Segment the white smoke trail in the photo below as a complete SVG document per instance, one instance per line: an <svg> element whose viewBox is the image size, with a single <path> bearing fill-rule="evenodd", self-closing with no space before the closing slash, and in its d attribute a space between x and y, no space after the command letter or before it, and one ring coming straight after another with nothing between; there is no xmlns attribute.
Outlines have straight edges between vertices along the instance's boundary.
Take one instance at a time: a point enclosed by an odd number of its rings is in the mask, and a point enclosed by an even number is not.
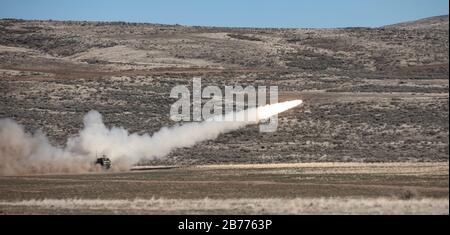
<svg viewBox="0 0 450 235"><path fill-rule="evenodd" d="M39 173L85 172L99 170L99 167L93 164L97 152L106 154L112 161L115 169L128 169L143 159L154 159L166 156L174 149L184 147L190 147L200 142L217 138L220 134L241 128L249 124L253 124L301 104L302 100L295 100L261 107L235 113L228 114L223 117L215 118L198 123L192 123L174 126L169 128L165 127L152 135L146 134L140 135L136 133L130 133L122 127L115 127L109 128L104 125L101 114L94 110L87 113L84 118L84 127L76 137L69 138L64 148L59 148L51 145L45 135L40 132L34 134L26 133L21 126L11 119L0 119L0 175L13 175ZM228 115L235 115L235 120L244 120L244 115L254 115L256 119L249 121L221 121L227 119Z"/></svg>

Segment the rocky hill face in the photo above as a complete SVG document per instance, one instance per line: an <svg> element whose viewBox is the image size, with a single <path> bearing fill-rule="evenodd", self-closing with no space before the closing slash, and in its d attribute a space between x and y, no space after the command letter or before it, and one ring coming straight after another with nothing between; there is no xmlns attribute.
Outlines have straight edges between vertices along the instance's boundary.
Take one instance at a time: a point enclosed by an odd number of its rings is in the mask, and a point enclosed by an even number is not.
<svg viewBox="0 0 450 235"><path fill-rule="evenodd" d="M281 114L278 132L270 134L259 133L256 126L222 135L216 140L188 149L179 149L160 162L167 163L264 162L309 161L448 161L448 80L449 72L448 15L379 28L305 29L270 29L191 27L173 25L91 22L30 21L6 19L0 21L0 117L12 117L32 131L41 129L48 134L52 143L63 145L67 137L76 134L81 126L83 114L92 109L100 111L108 125L124 126L132 132L151 133L164 126L175 124L169 118L169 107L175 100L169 98L171 88L178 84L190 85L193 76L203 77L203 85L278 85L280 92L280 100L305 99L303 110Z"/></svg>
<svg viewBox="0 0 450 235"><path fill-rule="evenodd" d="M449 16L447 15L443 15L441 16L437 16L418 20L414 21L401 23L392 25L386 26L386 28L409 29L411 30L418 29L429 29L440 30L444 29L449 30Z"/></svg>

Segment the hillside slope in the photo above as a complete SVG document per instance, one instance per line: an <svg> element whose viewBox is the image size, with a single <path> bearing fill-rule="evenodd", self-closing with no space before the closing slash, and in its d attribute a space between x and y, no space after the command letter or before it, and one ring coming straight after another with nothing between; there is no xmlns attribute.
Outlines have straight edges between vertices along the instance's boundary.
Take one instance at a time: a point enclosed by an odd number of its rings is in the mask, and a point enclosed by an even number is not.
<svg viewBox="0 0 450 235"><path fill-rule="evenodd" d="M443 16L439 16L431 17L414 21L407 22L391 25L385 27L387 28L408 29L430 29L445 30L449 30L449 15L441 15Z"/></svg>
<svg viewBox="0 0 450 235"><path fill-rule="evenodd" d="M201 76L203 86L246 85L279 86L280 100L301 99L305 101L303 108L280 114L277 133L259 133L257 125L222 135L215 140L171 153L169 157L153 162L157 164L188 164L236 162L389 161L448 161L449 152L448 123L449 106L448 93L449 61L448 16L380 28L307 29L269 29L190 27L175 25L143 24L116 22L80 22L0 20L0 117L12 117L31 131L44 130L53 144L64 145L67 137L75 135L82 126L82 116L93 108L102 113L107 126L123 126L132 132L153 133L162 127L176 124L168 118L170 106L175 100L168 97L174 85L190 85L194 76Z"/></svg>

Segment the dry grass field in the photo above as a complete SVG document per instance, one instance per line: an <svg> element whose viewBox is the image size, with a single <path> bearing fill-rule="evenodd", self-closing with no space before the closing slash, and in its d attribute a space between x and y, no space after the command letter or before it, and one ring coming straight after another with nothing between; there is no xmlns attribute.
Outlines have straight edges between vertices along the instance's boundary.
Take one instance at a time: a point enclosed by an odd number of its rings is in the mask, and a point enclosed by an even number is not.
<svg viewBox="0 0 450 235"><path fill-rule="evenodd" d="M6 214L97 214L101 213L154 214L298 214L448 214L449 207L449 163L306 163L300 164L223 165L151 170L102 174L6 176L0 178L0 212Z"/></svg>

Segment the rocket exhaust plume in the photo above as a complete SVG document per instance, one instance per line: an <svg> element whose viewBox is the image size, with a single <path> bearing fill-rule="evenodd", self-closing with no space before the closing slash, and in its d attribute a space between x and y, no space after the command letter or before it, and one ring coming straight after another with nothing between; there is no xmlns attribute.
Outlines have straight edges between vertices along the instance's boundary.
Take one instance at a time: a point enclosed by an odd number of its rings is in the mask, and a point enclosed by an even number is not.
<svg viewBox="0 0 450 235"><path fill-rule="evenodd" d="M288 101L280 103L269 105L264 106L260 107L257 109L258 113L258 119L261 120L266 119L283 112L293 108L302 104L304 102L301 100L294 100L292 101Z"/></svg>
<svg viewBox="0 0 450 235"><path fill-rule="evenodd" d="M143 159L153 159L165 157L174 149L184 147L190 147L200 142L217 138L221 134L241 128L247 125L254 124L302 104L302 100L294 100L245 110L235 113L229 113L219 118L212 118L199 123L191 123L169 127L164 127L152 135L146 134L140 135L136 133L130 133L122 127L115 127L109 128L104 125L101 114L93 110L86 114L83 121L84 126L77 136L69 138L65 147L52 146L45 135L39 131L33 134L25 132L24 128L11 119L0 119L0 175L14 175L48 173L77 173L101 170L93 164L96 152L104 153L113 161L113 169L126 171ZM256 115L256 120L246 121L221 121L228 116L233 114L238 120L242 120L243 115Z"/></svg>

